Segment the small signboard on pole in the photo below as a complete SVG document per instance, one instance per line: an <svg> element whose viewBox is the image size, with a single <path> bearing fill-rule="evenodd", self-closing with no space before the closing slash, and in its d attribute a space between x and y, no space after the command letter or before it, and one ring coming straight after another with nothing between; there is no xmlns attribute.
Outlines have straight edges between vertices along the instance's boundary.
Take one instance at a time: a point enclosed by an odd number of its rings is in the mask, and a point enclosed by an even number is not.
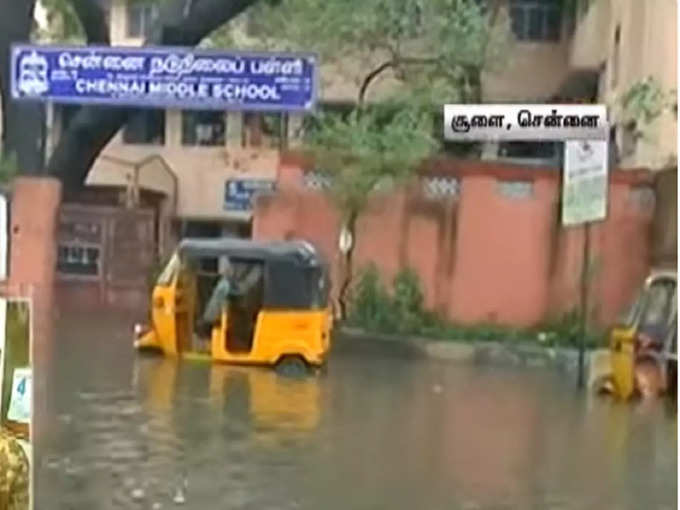
<svg viewBox="0 0 680 510"><path fill-rule="evenodd" d="M345 255L349 252L353 245L353 237L349 229L345 226L343 226L340 232L338 242L338 246L340 251Z"/></svg>
<svg viewBox="0 0 680 510"><path fill-rule="evenodd" d="M580 285L581 325L578 364L578 384L581 388L585 382L585 347L589 307L588 303L590 272L590 222L605 220L607 211L608 169L608 141L569 140L565 142L562 196L562 222L564 226L576 226L583 225L583 260L581 270Z"/></svg>
<svg viewBox="0 0 680 510"><path fill-rule="evenodd" d="M566 226L573 226L595 221L603 220L606 216L607 207L608 169L608 141L586 141L576 140L565 142L565 148L562 205L562 223Z"/></svg>

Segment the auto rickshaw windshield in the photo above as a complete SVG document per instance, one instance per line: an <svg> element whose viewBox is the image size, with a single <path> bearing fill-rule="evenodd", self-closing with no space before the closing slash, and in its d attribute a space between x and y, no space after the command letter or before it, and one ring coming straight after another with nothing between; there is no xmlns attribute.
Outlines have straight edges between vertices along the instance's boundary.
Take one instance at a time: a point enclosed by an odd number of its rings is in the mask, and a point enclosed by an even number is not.
<svg viewBox="0 0 680 510"><path fill-rule="evenodd" d="M641 310L644 298L644 290L637 294L631 304L624 311L619 318L619 325L626 328L630 328L634 326L639 315Z"/></svg>
<svg viewBox="0 0 680 510"><path fill-rule="evenodd" d="M166 286L170 285L175 277L178 273L181 267L181 261L179 255L176 253L174 253L165 267L159 276L157 280L157 285L162 286Z"/></svg>
<svg viewBox="0 0 680 510"><path fill-rule="evenodd" d="M618 323L622 326L628 328L635 326L643 326L665 322L674 304L674 300L675 282L664 280L656 280L651 286L645 287L640 291L633 302L620 318Z"/></svg>

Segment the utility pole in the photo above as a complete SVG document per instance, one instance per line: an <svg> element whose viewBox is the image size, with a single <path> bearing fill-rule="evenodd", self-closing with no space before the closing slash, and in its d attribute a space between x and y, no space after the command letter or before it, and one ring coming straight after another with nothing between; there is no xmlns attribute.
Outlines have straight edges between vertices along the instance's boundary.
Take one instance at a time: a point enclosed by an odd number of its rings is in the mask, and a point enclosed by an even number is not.
<svg viewBox="0 0 680 510"><path fill-rule="evenodd" d="M591 141L577 140L565 142L565 154L563 166L562 201L562 224L566 227L582 226L583 234L583 257L579 282L580 292L580 316L578 350L578 387L582 389L585 385L585 358L589 311L589 291L591 276L590 264L591 250L590 228L593 221L603 221L607 215L608 169L608 142L599 140Z"/></svg>
<svg viewBox="0 0 680 510"><path fill-rule="evenodd" d="M581 388L585 386L585 356L588 316L589 305L588 300L589 293L590 267L590 222L583 223L583 256L580 281L580 321L578 361L578 387Z"/></svg>

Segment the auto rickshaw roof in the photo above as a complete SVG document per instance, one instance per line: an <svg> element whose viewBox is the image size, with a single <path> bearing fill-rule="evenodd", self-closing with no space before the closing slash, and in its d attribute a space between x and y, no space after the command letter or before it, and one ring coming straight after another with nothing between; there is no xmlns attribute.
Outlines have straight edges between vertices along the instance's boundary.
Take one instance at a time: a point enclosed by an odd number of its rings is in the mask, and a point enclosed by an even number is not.
<svg viewBox="0 0 680 510"><path fill-rule="evenodd" d="M316 249L309 243L305 241L257 241L233 238L219 238L215 239L195 238L187 238L180 241L177 250L181 256L187 256L192 258L231 257L261 260L282 260L305 265L321 265L321 259Z"/></svg>
<svg viewBox="0 0 680 510"><path fill-rule="evenodd" d="M648 275L647 281L650 282L657 279L669 279L677 281L677 271L673 269L661 268L653 268L650 272L649 277Z"/></svg>

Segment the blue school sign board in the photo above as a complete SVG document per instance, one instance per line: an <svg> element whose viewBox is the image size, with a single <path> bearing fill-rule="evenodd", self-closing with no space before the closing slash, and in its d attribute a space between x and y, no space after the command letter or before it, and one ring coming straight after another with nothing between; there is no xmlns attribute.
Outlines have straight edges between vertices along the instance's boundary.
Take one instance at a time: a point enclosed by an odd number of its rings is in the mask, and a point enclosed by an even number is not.
<svg viewBox="0 0 680 510"><path fill-rule="evenodd" d="M259 194L269 194L275 192L275 181L262 179L245 179L241 180L227 180L225 187L225 192L224 209L230 211L251 211L254 197Z"/></svg>
<svg viewBox="0 0 680 510"><path fill-rule="evenodd" d="M222 52L170 47L119 47L14 45L11 54L11 89L13 99L61 103L139 107L266 111L306 111L315 107L318 84L317 56L310 53L254 53Z"/></svg>

